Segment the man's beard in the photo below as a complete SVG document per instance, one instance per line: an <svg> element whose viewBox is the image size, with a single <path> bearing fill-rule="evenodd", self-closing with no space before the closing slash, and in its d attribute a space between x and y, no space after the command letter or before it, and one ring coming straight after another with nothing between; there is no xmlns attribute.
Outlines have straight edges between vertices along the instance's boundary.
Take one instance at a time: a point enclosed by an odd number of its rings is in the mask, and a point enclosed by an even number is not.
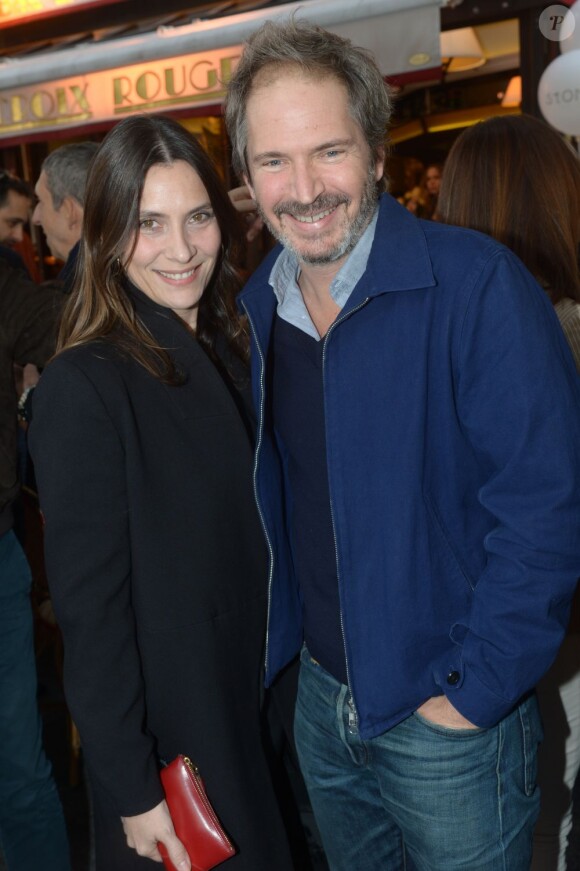
<svg viewBox="0 0 580 871"><path fill-rule="evenodd" d="M271 233L285 248L293 253L301 263L321 265L332 263L348 255L356 245L373 216L378 198L374 164L370 164L358 211L350 223L346 225L342 237L331 248L319 251L301 251L280 225L274 226L258 204L258 212ZM343 194L322 194L309 204L305 204L290 200L279 203L273 210L279 220L284 213L294 217L311 217L344 204L348 208L352 199ZM321 245L324 245L324 232L320 236Z"/></svg>

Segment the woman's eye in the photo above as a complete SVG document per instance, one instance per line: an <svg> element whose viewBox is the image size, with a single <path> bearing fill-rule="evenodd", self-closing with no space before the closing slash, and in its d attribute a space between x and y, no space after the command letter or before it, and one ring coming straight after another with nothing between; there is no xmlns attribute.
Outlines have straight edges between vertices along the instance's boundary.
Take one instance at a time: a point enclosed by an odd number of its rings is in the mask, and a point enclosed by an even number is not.
<svg viewBox="0 0 580 871"><path fill-rule="evenodd" d="M203 224L209 221L214 217L213 212L209 211L201 211L193 214L190 218L190 223L197 225Z"/></svg>
<svg viewBox="0 0 580 871"><path fill-rule="evenodd" d="M155 229L159 226L158 222L154 219L145 219L141 220L139 224L140 230L147 232L150 232Z"/></svg>

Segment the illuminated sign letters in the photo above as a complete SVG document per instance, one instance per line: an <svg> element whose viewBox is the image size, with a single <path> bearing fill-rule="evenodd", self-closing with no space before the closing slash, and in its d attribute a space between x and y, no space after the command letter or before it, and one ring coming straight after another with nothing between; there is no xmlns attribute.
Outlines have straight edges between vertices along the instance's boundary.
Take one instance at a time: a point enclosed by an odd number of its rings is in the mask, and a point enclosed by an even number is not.
<svg viewBox="0 0 580 871"><path fill-rule="evenodd" d="M140 110L162 109L174 105L188 104L195 105L206 104L220 101L240 54L239 49L236 54L210 53L219 56L211 58L207 55L173 59L132 73L130 68L113 78L113 87L114 109L116 114Z"/></svg>
<svg viewBox="0 0 580 871"><path fill-rule="evenodd" d="M190 55L89 74L83 76L25 87L12 91L0 91L0 140L21 131L47 130L78 127L88 123L115 119L131 113L165 111L173 107L214 105L223 99L225 88L241 55L241 46L208 52L201 55Z"/></svg>

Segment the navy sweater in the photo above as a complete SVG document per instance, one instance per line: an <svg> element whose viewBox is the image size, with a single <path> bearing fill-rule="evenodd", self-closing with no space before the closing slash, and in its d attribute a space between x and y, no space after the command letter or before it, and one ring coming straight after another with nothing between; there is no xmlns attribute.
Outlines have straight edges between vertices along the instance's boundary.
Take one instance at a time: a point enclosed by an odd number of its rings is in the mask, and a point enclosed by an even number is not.
<svg viewBox="0 0 580 871"><path fill-rule="evenodd" d="M305 641L311 655L340 682L347 683L341 626L335 551L328 482L322 376L322 356L323 344L277 316L274 325L272 369L273 420L281 452L288 459L285 468L285 485L290 495L291 515L288 520L292 553L303 600Z"/></svg>

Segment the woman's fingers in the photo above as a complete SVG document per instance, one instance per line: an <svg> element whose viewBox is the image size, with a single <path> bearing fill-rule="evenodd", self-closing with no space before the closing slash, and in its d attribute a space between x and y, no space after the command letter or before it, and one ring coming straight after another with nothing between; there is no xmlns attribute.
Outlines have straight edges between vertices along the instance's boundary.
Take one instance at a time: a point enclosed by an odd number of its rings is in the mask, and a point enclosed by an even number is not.
<svg viewBox="0 0 580 871"><path fill-rule="evenodd" d="M161 863L163 860L158 848L158 842L162 843L172 863L178 871L190 871L191 864L185 848L176 835L166 802L164 800L154 808L142 814L121 818L126 836L128 846L135 850L139 855Z"/></svg>

